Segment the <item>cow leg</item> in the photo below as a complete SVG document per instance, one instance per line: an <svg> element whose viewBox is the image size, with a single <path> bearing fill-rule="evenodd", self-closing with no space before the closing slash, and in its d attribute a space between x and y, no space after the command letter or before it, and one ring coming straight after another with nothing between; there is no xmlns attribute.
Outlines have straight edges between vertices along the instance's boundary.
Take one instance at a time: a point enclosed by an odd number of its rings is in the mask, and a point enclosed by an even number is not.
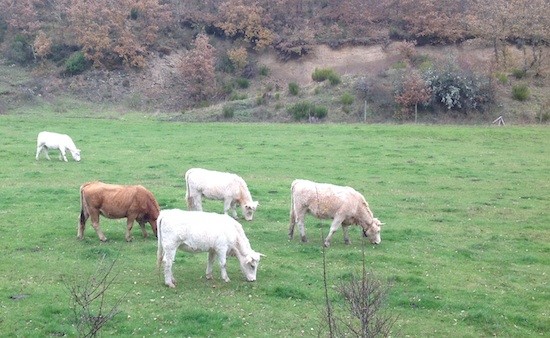
<svg viewBox="0 0 550 338"><path fill-rule="evenodd" d="M44 145L40 145L42 146L37 147L37 151L36 158L38 161L40 153L44 153L46 159L51 160L48 153L48 148Z"/></svg>
<svg viewBox="0 0 550 338"><path fill-rule="evenodd" d="M40 159L39 158L40 153L41 153L44 148L44 146L40 145L38 146L37 147L36 156L36 160Z"/></svg>
<svg viewBox="0 0 550 338"><path fill-rule="evenodd" d="M344 237L344 242L347 246L348 245L351 243L349 237L349 226L342 226L343 233Z"/></svg>
<svg viewBox="0 0 550 338"><path fill-rule="evenodd" d="M59 149L60 153L60 160L63 159L63 161L68 162L67 158L66 157L66 149L64 147L60 147Z"/></svg>
<svg viewBox="0 0 550 338"><path fill-rule="evenodd" d="M325 239L324 244L325 247L329 247L331 238L335 231L337 231L339 227L340 229L341 224L344 220L343 218L336 216L334 218L330 228L329 233Z"/></svg>
<svg viewBox="0 0 550 338"><path fill-rule="evenodd" d="M199 194L195 195L188 198L188 208L189 210L202 211L202 196Z"/></svg>
<svg viewBox="0 0 550 338"><path fill-rule="evenodd" d="M129 242L133 240L131 233L132 227L133 229L134 218L130 217L127 217L127 227L125 237L126 241Z"/></svg>
<svg viewBox="0 0 550 338"><path fill-rule="evenodd" d="M172 274L172 266L175 259L176 251L176 249L166 249L165 247L164 252L163 262L164 264L164 271L165 285L166 285L171 288L175 288L176 282Z"/></svg>
<svg viewBox="0 0 550 338"><path fill-rule="evenodd" d="M222 279L226 282L230 282L230 280L227 274L226 267L226 250L217 253L218 258L221 270L221 275Z"/></svg>
<svg viewBox="0 0 550 338"><path fill-rule="evenodd" d="M209 250L208 255L207 265L206 272L206 279L211 279L213 278L212 274L213 268L213 264L214 260L216 257L216 252L213 250Z"/></svg>
<svg viewBox="0 0 550 338"><path fill-rule="evenodd" d="M296 222L298 226L298 228L300 232L301 237L301 241L305 243L306 242L308 241L306 236L305 229L304 221L305 219L305 211L300 211L296 212Z"/></svg>
<svg viewBox="0 0 550 338"><path fill-rule="evenodd" d="M104 235L100 227L99 220L99 213L93 212L95 213L91 214L90 215L92 221L92 225L98 236L100 240L100 241L104 242L108 240L107 239Z"/></svg>
<svg viewBox="0 0 550 338"><path fill-rule="evenodd" d="M230 199L224 199L224 214L228 214L228 213L231 209L231 216L235 219L237 219L237 214L235 206L235 203Z"/></svg>
<svg viewBox="0 0 550 338"><path fill-rule="evenodd" d="M145 227L146 223L144 222L138 222L140 226L142 233L143 237L146 238L147 238L148 235L146 230Z"/></svg>

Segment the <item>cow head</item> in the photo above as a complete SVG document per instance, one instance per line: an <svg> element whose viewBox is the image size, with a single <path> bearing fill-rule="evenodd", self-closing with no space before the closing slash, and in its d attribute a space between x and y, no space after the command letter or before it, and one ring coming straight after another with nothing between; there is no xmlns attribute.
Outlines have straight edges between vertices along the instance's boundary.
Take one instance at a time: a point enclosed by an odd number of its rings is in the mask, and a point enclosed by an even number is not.
<svg viewBox="0 0 550 338"><path fill-rule="evenodd" d="M80 149L76 149L73 151L74 150L70 150L72 156L74 160L78 162L79 161L81 160L80 151Z"/></svg>
<svg viewBox="0 0 550 338"><path fill-rule="evenodd" d="M247 281L252 282L256 280L256 275L259 264L260 259L263 254L253 251L245 256L243 260L242 259L240 263L241 269Z"/></svg>
<svg viewBox="0 0 550 338"><path fill-rule="evenodd" d="M250 221L252 221L254 214L259 204L259 202L257 201L253 201L248 203L247 203L242 206L243 213L245 220Z"/></svg>
<svg viewBox="0 0 550 338"><path fill-rule="evenodd" d="M369 241L373 244L379 244L381 241L380 230L381 232L381 227L384 223L380 222L380 220L376 218L373 218L373 220L370 226L368 224L366 230L363 226L363 234L364 236L369 238Z"/></svg>

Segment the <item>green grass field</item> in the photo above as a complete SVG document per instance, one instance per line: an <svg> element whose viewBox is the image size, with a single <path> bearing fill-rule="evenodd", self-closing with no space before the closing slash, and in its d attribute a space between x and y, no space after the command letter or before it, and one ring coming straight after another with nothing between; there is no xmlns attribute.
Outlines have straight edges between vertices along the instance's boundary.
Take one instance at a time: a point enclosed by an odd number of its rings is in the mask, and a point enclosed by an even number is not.
<svg viewBox="0 0 550 338"><path fill-rule="evenodd" d="M169 123L136 116L100 119L28 115L0 116L0 227L2 232L0 273L0 331L2 335L23 337L77 335L66 283L84 283L97 267L102 256L115 261L116 280L107 293L107 306L122 297L119 314L102 329L103 336L278 337L316 336L325 329L322 317L324 307L322 237L327 233L330 222L306 218L308 243L287 240L291 181L296 177L351 186L364 194L376 216L385 222L380 246L365 244L367 270L391 286L386 309L397 318L392 335L417 337L544 336L550 332L550 129L543 127L515 127L376 125L214 124ZM89 223L82 242L76 239L80 184L93 180L124 184L142 184L155 194L162 208L185 208L183 173L192 166L239 173L260 205L253 222L242 221L253 248L264 253L255 283L244 282L235 257L228 260L229 283L222 282L216 265L212 282L205 279L206 254L178 253L174 267L177 289L164 287L162 274L156 268L156 241L153 236L143 239L136 223L131 244L124 241L124 220L101 219L102 228L109 241L101 244ZM344 306L334 287L354 274L361 274L363 244L358 226L350 230L351 246L344 245L341 231L336 233L326 254L330 300L338 307ZM52 161L34 159L36 135L42 129L70 134L82 153L81 163L58 161L57 152L51 151ZM207 201L206 211L222 212L222 202Z"/></svg>

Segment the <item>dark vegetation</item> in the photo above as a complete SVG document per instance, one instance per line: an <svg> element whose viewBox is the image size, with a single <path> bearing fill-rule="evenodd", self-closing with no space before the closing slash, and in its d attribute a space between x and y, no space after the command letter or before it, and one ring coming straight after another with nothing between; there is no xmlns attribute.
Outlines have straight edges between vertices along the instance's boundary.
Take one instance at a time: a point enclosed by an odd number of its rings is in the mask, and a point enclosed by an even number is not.
<svg viewBox="0 0 550 338"><path fill-rule="evenodd" d="M336 1L250 0L201 1L147 0L142 1L28 0L16 1L0 0L0 48L5 63L27 67L34 75L21 91L11 89L4 92L3 111L15 107L30 96L67 93L92 102L109 102L140 110L187 111L228 101L252 99L253 103L247 108L256 120L285 120L282 108L295 104L295 100L280 100L286 86L291 97L311 94L296 83L280 83L267 66L258 62L263 53L275 52L281 62L308 57L317 45L324 44L333 48L380 45L386 48L393 44L399 55L398 63L378 74L360 74L355 78L344 78L328 65L311 73L318 104L327 106L326 98L347 92L356 96L352 103L328 106L328 118L334 121L357 121L366 116L367 104L378 112L386 112L379 119L409 121L421 111L440 119L449 116L480 115L510 102L527 102L517 108L531 111L533 116L547 114L548 45L550 41L550 6L547 0L511 1L359 0ZM474 40L492 50L490 60L482 64L472 59L435 58L417 51L420 46L451 46ZM159 74L155 67L162 63L171 70ZM509 74L523 83L503 81ZM411 95L417 88L423 95ZM516 58L510 48L520 51ZM325 88L325 80L333 87Z"/></svg>

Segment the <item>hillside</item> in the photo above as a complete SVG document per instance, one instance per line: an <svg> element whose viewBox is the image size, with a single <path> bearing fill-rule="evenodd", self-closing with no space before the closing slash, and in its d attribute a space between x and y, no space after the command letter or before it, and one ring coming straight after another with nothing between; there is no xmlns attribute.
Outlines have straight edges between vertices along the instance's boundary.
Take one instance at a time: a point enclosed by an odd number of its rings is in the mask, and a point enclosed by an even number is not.
<svg viewBox="0 0 550 338"><path fill-rule="evenodd" d="M273 50L250 54L250 64L266 70L266 74L257 74L248 78L248 88L234 87L228 96L214 99L207 104L195 107L184 99L182 84L178 76L178 65L185 50L175 50L168 54L150 55L143 70L111 70L91 69L79 75L71 76L63 75L63 67L46 62L30 67L22 67L3 61L0 67L0 113L7 113L42 107L61 113L72 109L95 110L108 110L122 112L137 111L149 114L160 114L170 119L188 121L214 121L224 119L238 121L269 121L278 122L293 121L286 109L293 103L305 101L328 107L326 122L387 122L396 121L392 81L403 66L403 57L397 42L386 45L353 46L334 49L324 45L317 45L306 55L298 59L281 60ZM509 49L509 73L502 73L506 81L494 79L495 93L494 103L481 113L455 112L451 113L439 110L421 111L420 121L431 123L488 123L501 115L511 123L534 123L547 121L550 111L550 86L547 76L516 78L511 73L522 60L522 51L510 45ZM491 64L492 52L490 47L472 41L458 45L446 46L415 46L416 54L427 60L466 60L480 69ZM312 72L322 68L331 68L341 77L341 82L334 87L326 82L312 81ZM531 94L526 101L512 100L512 87L518 83L527 84ZM360 80L369 84L369 96L361 95L357 88ZM299 95L289 95L288 83L296 83L299 88ZM351 104L341 104L341 96L350 94L353 99ZM222 81L233 81L239 76L227 75ZM227 48L224 41L218 41L218 49ZM546 64L543 70L546 75L549 69ZM231 114L225 113L229 106ZM365 98L367 102L365 115Z"/></svg>

